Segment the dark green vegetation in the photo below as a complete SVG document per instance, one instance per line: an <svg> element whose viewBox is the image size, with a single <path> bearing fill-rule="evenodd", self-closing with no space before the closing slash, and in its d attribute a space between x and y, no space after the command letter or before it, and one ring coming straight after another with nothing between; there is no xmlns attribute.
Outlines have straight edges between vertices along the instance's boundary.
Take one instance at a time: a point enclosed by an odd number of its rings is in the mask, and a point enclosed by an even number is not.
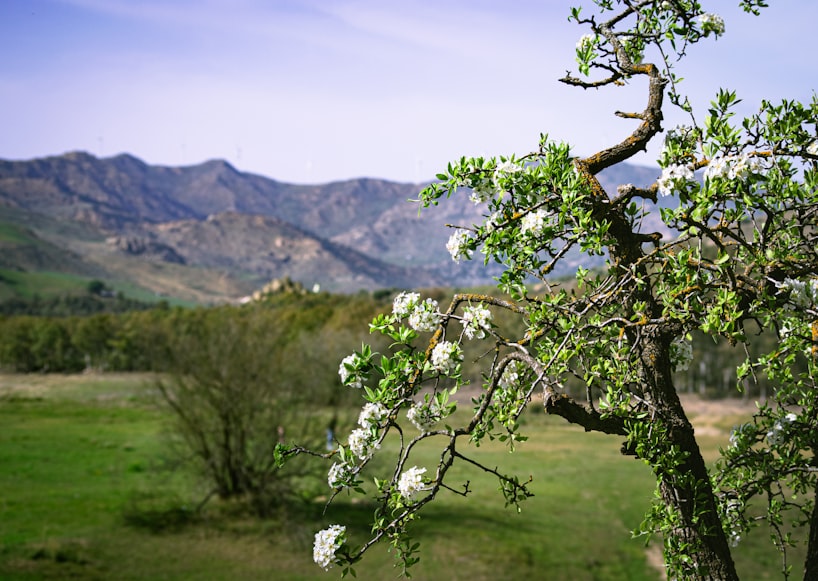
<svg viewBox="0 0 818 581"><path fill-rule="evenodd" d="M341 574L337 568L326 574L311 561L312 533L330 522L346 521L354 538L365 538L372 507L338 499L322 517L322 498L295 502L287 509L266 518L254 518L237 502L210 501L199 514L194 509L208 491L191 471L168 451L167 414L156 406L153 376L139 375L0 375L0 499L0 578L5 580L120 579L335 579ZM580 429L532 409L524 418L531 439L511 455L500 443L485 443L475 452L485 463L502 465L522 475L533 475L535 496L524 503L521 514L505 508L493 478L462 466L460 474L475 492L468 500L448 493L426 511L411 531L423 542L423 560L412 571L414 579L496 579L498 570L508 579L541 578L560 580L634 580L659 578L659 573L647 563L652 553L638 540L628 540L627 531L637 527L650 501L652 482L646 465L620 458L618 438L594 434L577 438ZM691 407L695 424L709 450L726 442L730 427L750 414L750 408L697 406ZM779 563L762 529L741 543L737 557L747 579L774 578ZM360 579L394 578L393 560L384 547L377 549L356 568ZM432 462L434 452L430 449L419 459ZM323 480L311 484L326 491Z"/></svg>
<svg viewBox="0 0 818 581"><path fill-rule="evenodd" d="M161 304L155 308L116 314L104 313L87 316L52 317L24 316L0 316L0 368L22 372L42 371L57 372L74 372L89 369L113 371L164 371L168 369L170 350L197 324L228 325L232 319L253 318L258 324L271 330L266 346L291 363L285 369L290 377L301 377L305 381L305 369L316 371L315 363L334 377L340 359L352 349L360 346L361 339L369 335L351 322L371 316L379 309L383 309L389 296L377 300L365 294L350 296L319 294L282 293L263 302L242 306L183 308Z"/></svg>
<svg viewBox="0 0 818 581"><path fill-rule="evenodd" d="M76 372L88 369L111 371L167 371L169 351L193 325L216 325L234 319L253 318L268 329L267 346L273 351L287 345L281 356L290 377L304 378L306 370L323 381L334 381L340 359L373 338L359 323L387 310L396 291L384 290L353 295L334 295L326 293L306 293L300 285L268 296L263 302L240 306L186 308L172 307L165 301L154 305L117 296L107 297L89 293L102 282L92 279L77 287L80 294L57 296L53 298L0 302L0 369L21 372ZM735 369L745 356L743 349L722 341L717 344L701 334L693 334L697 364L675 375L680 390L708 397L732 397L737 395ZM771 389L763 375L745 382L743 397L765 396ZM773 336L769 333L753 336L748 348L753 355L771 349ZM435 289L423 293L445 304L450 300L453 290ZM488 347L486 343L470 346L466 359L474 360ZM584 393L581 383L570 379L565 383L570 393ZM497 311L498 322L503 325L520 324L502 311ZM24 317L5 313L16 305L23 311ZM475 386L480 384L480 376L473 370L470 379ZM570 291L573 281L564 281ZM33 316L27 312L52 316Z"/></svg>

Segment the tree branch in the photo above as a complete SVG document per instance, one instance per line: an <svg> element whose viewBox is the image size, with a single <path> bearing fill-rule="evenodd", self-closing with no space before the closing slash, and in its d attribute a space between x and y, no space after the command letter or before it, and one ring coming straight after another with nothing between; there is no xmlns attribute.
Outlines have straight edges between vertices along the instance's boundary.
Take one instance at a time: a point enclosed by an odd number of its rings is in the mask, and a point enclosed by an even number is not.
<svg viewBox="0 0 818 581"><path fill-rule="evenodd" d="M615 435L626 436L627 432L622 418L612 415L603 415L595 410L579 403L569 396L546 389L544 393L543 404L546 413L562 417L570 423L582 426L587 431L595 431Z"/></svg>

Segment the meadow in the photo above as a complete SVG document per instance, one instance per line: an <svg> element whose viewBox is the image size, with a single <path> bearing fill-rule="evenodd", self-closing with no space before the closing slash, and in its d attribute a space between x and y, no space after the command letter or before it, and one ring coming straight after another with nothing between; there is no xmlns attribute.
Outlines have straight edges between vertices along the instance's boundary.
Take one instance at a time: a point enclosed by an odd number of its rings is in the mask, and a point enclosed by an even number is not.
<svg viewBox="0 0 818 581"><path fill-rule="evenodd" d="M354 542L364 540L373 508L356 496L341 495L325 512L323 498L313 499L265 520L251 516L238 505L209 501L199 512L195 508L207 492L172 452L167 413L158 404L148 374L0 374L0 580L77 579L208 579L270 579L303 580L340 578L340 569L322 570L311 561L313 533L331 523L345 523ZM533 479L535 496L523 503L521 513L505 507L494 478L467 466L458 467L457 476L474 490L468 498L442 493L411 529L421 544L421 562L410 571L414 580L546 579L553 580L654 580L662 578L660 549L630 535L643 518L653 496L652 476L644 463L619 455L619 438L587 433L533 407L524 418L528 440L511 455L503 444L492 441L470 451L484 463ZM710 460L727 441L731 427L747 418L753 409L744 404L690 401L691 416ZM780 559L762 526L741 542L735 556L743 579L777 578ZM390 579L399 576L386 544L372 548L355 570L359 579ZM418 462L434 463L435 450L422 449ZM797 571L803 555L790 554ZM386 460L372 470L386 469Z"/></svg>

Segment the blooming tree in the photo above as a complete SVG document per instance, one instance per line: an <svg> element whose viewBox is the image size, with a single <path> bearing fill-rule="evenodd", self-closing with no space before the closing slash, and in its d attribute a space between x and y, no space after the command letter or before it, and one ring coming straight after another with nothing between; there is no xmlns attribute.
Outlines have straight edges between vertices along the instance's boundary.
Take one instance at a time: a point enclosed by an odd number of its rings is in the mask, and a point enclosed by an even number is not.
<svg viewBox="0 0 818 581"><path fill-rule="evenodd" d="M573 8L569 16L584 29L575 49L579 73L560 80L581 89L645 82L647 101L642 111L616 113L638 124L622 141L588 157L573 156L568 145L542 136L535 151L521 156L459 159L418 196L423 207L435 206L451 196L466 195L485 210L483 223L458 225L447 246L455 262L479 255L503 266L497 285L505 297L457 293L446 309L414 292L397 295L391 313L376 317L370 329L393 340L388 353L374 353L367 347L345 359L339 371L344 384L360 390L366 402L358 427L335 452L328 480L335 493L347 488L363 491L360 471L392 431L400 441L393 471L374 483L379 504L369 542L350 547L339 524L316 535L315 560L322 566L352 564L379 539L388 538L407 567L417 561L416 546L407 539L406 527L441 491L469 494L446 479L454 462L466 461L498 477L507 502L515 505L530 495L529 483L468 458L459 443L498 436L512 445L524 439L517 419L535 395L546 411L589 430L622 436L624 454L638 457L650 466L657 482L655 500L641 531L661 537L669 578L737 579L730 549L756 520L746 511L749 500L760 497L776 543L786 556L790 525L807 525L806 578L818 579L818 513L814 501L818 470L818 388L818 102L761 102L757 113L743 120L733 119L738 96L721 89L707 112L693 111L672 66L700 41L725 34L725 21L692 0L595 0L594 15ZM776 333L775 351L743 363L736 372L740 381L764 374L777 389L748 424L736 428L716 467L707 468L673 381L673 372L690 364L692 331L746 346L761 332ZM631 158L664 132L660 177L646 188L628 184L606 192L597 177L601 171ZM460 426L450 420L457 404L448 397L462 386L463 343L474 339L491 340L494 346L478 362L486 379L468 420ZM606 268L593 272L578 268L575 287L550 281L548 274L574 250L606 258ZM677 234L671 239L645 229L645 217L660 196L671 196L670 208L661 210L661 220ZM439 460L435 466L415 466L412 453L418 443L431 439L441 444ZM524 320L525 332L515 338L494 325L493 312L506 310ZM688 114L689 124L665 132L661 124L666 106L677 106ZM577 378L585 385L585 398L574 398L561 387L565 377ZM759 14L764 0L741 0L744 11ZM282 457L302 450L281 450Z"/></svg>

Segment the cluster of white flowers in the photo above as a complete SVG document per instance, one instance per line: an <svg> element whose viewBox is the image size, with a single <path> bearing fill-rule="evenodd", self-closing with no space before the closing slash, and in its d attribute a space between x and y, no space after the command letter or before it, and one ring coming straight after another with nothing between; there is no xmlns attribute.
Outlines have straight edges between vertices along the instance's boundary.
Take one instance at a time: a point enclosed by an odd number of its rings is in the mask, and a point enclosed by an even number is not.
<svg viewBox="0 0 818 581"><path fill-rule="evenodd" d="M767 168L762 158L745 154L737 156L732 156L716 157L711 160L705 170L704 175L705 180L711 181L715 179L736 179L743 180L750 176L748 175L762 173Z"/></svg>
<svg viewBox="0 0 818 581"><path fill-rule="evenodd" d="M346 527L339 525L331 525L328 529L322 530L315 534L313 554L314 561L319 565L326 570L331 566L337 551L342 545L345 539L345 535Z"/></svg>
<svg viewBox="0 0 818 581"><path fill-rule="evenodd" d="M446 245L446 247L454 261L459 263L462 258L470 259L473 251L467 247L471 241L471 237L468 231L463 229L457 229L450 237Z"/></svg>
<svg viewBox="0 0 818 581"><path fill-rule="evenodd" d="M474 186L470 194L470 200L475 204L479 204L487 201L497 193L493 183L486 181L487 182L482 182Z"/></svg>
<svg viewBox="0 0 818 581"><path fill-rule="evenodd" d="M780 337L786 339L798 330L798 322L791 319L785 319L779 323L779 329Z"/></svg>
<svg viewBox="0 0 818 581"><path fill-rule="evenodd" d="M783 442L786 431L790 425L798 419L795 413L788 413L780 420L776 421L773 427L766 435L767 439L771 445L777 445Z"/></svg>
<svg viewBox="0 0 818 581"><path fill-rule="evenodd" d="M458 181L458 185L471 189L469 197L472 202L477 205L488 201L496 195L502 195L505 190L501 182L516 173L523 171L524 167L511 159L499 163L491 174L474 160L469 163L467 175Z"/></svg>
<svg viewBox="0 0 818 581"><path fill-rule="evenodd" d="M547 211L541 208L533 212L529 212L522 217L520 224L522 234L527 235L536 236L540 234L544 228L547 219L549 215Z"/></svg>
<svg viewBox="0 0 818 581"><path fill-rule="evenodd" d="M350 434L348 440L348 445L353 454L362 460L368 459L380 445L372 431L368 429L355 429Z"/></svg>
<svg viewBox="0 0 818 581"><path fill-rule="evenodd" d="M661 176L657 181L659 193L664 196L669 196L675 191L683 188L689 182L694 180L694 173L691 167L684 165L669 165L663 169Z"/></svg>
<svg viewBox="0 0 818 581"><path fill-rule="evenodd" d="M818 278L810 279L806 282L794 279L788 278L778 285L780 289L789 293L789 301L797 308L802 309L806 309L818 304Z"/></svg>
<svg viewBox="0 0 818 581"><path fill-rule="evenodd" d="M381 423L388 415L388 410L383 404L375 402L367 402L359 413L358 424L364 428L380 427Z"/></svg>
<svg viewBox="0 0 818 581"><path fill-rule="evenodd" d="M818 140L812 142L807 146L806 151L809 154L814 156L818 156Z"/></svg>
<svg viewBox="0 0 818 581"><path fill-rule="evenodd" d="M405 318L412 312L420 300L420 295L415 292L402 292L396 296L393 302L393 314L399 318Z"/></svg>
<svg viewBox="0 0 818 581"><path fill-rule="evenodd" d="M429 403L421 402L415 403L407 412L407 417L421 432L426 433L442 418L442 413L436 402L433 401Z"/></svg>
<svg viewBox="0 0 818 581"><path fill-rule="evenodd" d="M363 383L363 379L362 375L353 370L350 370L349 367L354 367L358 365L360 361L360 357L356 354L351 354L343 359L339 368L339 375L343 384L350 387L357 388L361 388Z"/></svg>
<svg viewBox="0 0 818 581"><path fill-rule="evenodd" d="M485 228L486 232L491 232L495 231L503 218L502 212L498 211L493 213L486 219L485 224Z"/></svg>
<svg viewBox="0 0 818 581"><path fill-rule="evenodd" d="M426 332L434 331L439 324L442 317L438 310L438 302L430 298L421 301L419 293L411 292L402 292L393 300L393 315L400 319L408 317L408 325L417 331Z"/></svg>
<svg viewBox="0 0 818 581"><path fill-rule="evenodd" d="M597 39L595 34L588 33L580 37L576 44L576 49L579 51L584 51L587 47L596 45Z"/></svg>
<svg viewBox="0 0 818 581"><path fill-rule="evenodd" d="M678 337L671 343L670 352L671 366L677 371L683 371L687 370L693 357L692 341L684 337Z"/></svg>
<svg viewBox="0 0 818 581"><path fill-rule="evenodd" d="M426 472L426 468L420 468L414 466L401 474L397 484L401 496L408 500L412 499L417 493L425 489L425 486L423 482L422 475Z"/></svg>
<svg viewBox="0 0 818 581"><path fill-rule="evenodd" d="M729 448L734 448L738 447L742 440L744 436L745 432L748 428L748 424L741 424L732 428L729 440Z"/></svg>
<svg viewBox="0 0 818 581"><path fill-rule="evenodd" d="M520 384L520 377L524 370L524 364L514 359L507 364L499 381L499 386L505 390L514 390L518 388Z"/></svg>
<svg viewBox="0 0 818 581"><path fill-rule="evenodd" d="M436 370L443 374L447 374L452 373L463 358L461 347L457 343L446 341L441 341L433 348L431 356L431 363Z"/></svg>
<svg viewBox="0 0 818 581"><path fill-rule="evenodd" d="M409 316L408 322L410 327L421 332L430 332L435 330L440 322L441 316L438 310L438 302L430 298L428 298L423 301L416 304Z"/></svg>
<svg viewBox="0 0 818 581"><path fill-rule="evenodd" d="M517 163L511 160L507 160L500 163L497 167L495 173L495 181L499 179L505 175L513 174L521 172L524 168Z"/></svg>
<svg viewBox="0 0 818 581"><path fill-rule="evenodd" d="M343 462L339 463L333 463L328 473L328 483L331 488L339 488L345 486L345 483L350 479L353 474L353 468L347 462Z"/></svg>
<svg viewBox="0 0 818 581"><path fill-rule="evenodd" d="M741 524L741 515L743 507L742 503L737 499L731 499L728 503L725 509L725 520L730 529L729 540L731 547L736 548L741 540L742 525Z"/></svg>
<svg viewBox="0 0 818 581"><path fill-rule="evenodd" d="M468 339L472 339L476 337L482 340L486 335L486 330L491 327L492 315L491 311L485 305L479 304L475 306L469 305L464 308L461 322L464 327L464 333Z"/></svg>
<svg viewBox="0 0 818 581"><path fill-rule="evenodd" d="M723 18L717 14L709 13L703 13L698 16L697 19L700 26L705 37L708 36L712 31L717 37L725 33L725 24Z"/></svg>

